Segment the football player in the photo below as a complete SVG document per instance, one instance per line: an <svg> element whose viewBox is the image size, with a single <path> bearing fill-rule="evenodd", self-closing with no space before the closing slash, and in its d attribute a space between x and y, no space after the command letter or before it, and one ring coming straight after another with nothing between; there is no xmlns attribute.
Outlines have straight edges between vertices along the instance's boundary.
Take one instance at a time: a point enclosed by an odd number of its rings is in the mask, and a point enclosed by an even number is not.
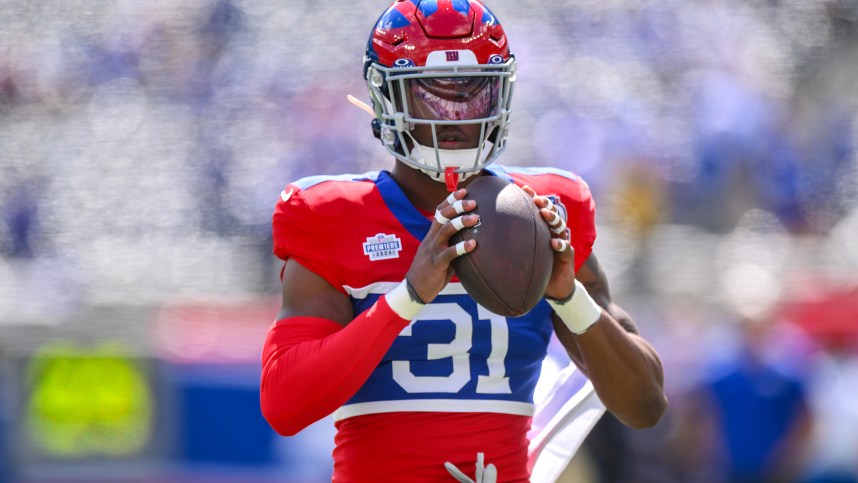
<svg viewBox="0 0 858 483"><path fill-rule="evenodd" d="M657 423L666 409L661 362L655 350L639 335L631 318L611 300L605 275L591 250L595 239L594 205L588 185L574 173L552 168L513 168L494 163L506 147L516 66L504 29L489 9L478 0L397 0L382 14L369 36L364 67L373 117L373 132L394 159L391 169L357 175L317 176L294 181L284 189L273 214L274 253L285 262L282 271L282 308L268 334L262 355L261 406L265 418L278 433L288 436L333 413L336 427L333 480L346 482L529 481L533 462L529 460L527 435L534 415L533 393L552 333L556 335L606 408L631 428L646 428ZM479 222L474 201L467 198L468 183L480 176L496 176L525 188L553 232L554 266L543 300L525 316L510 318L496 315L476 304L453 275L451 261L477 248L474 240L448 245L454 233Z"/></svg>

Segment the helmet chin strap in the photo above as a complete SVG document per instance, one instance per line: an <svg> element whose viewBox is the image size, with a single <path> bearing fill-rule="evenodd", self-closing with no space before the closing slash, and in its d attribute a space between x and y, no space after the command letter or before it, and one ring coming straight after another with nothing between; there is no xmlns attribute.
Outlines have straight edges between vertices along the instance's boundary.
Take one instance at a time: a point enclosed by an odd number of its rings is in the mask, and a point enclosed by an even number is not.
<svg viewBox="0 0 858 483"><path fill-rule="evenodd" d="M444 175L446 186L449 192L454 192L457 188L459 180L459 174L455 172L457 168L453 167L446 167Z"/></svg>
<svg viewBox="0 0 858 483"><path fill-rule="evenodd" d="M448 191L452 192L457 189L458 183L476 174L480 169L463 173L456 173L455 171L466 166L473 165L478 153L478 148L452 150L438 149L438 158L444 171L440 172L423 168L417 168L433 179L446 184ZM436 159L435 148L422 145L414 141L415 148L411 152L411 156L418 164L427 165L426 159ZM483 145L478 164L482 168L493 147L493 142L486 140Z"/></svg>

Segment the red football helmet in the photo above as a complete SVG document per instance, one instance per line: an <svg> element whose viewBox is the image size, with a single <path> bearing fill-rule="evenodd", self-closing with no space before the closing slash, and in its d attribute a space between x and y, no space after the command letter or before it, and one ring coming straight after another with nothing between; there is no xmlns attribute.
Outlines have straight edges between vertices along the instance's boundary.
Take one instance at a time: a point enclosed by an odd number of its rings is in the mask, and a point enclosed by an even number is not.
<svg viewBox="0 0 858 483"><path fill-rule="evenodd" d="M493 161L505 149L510 113L510 103L515 77L515 60L509 49L505 32L493 14L479 0L397 0L383 13L374 27L367 46L364 71L376 117L373 123L375 133L389 152L398 159L441 182L454 171L453 183L474 174ZM439 127L465 124L480 125L480 139L474 149L440 149L438 131ZM420 125L430 126L433 146L421 145L411 132Z"/></svg>

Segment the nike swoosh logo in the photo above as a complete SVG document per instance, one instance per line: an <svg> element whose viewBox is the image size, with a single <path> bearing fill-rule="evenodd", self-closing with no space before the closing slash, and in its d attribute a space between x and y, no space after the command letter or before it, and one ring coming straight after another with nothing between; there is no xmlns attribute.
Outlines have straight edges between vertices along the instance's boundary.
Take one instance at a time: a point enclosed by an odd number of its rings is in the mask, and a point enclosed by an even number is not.
<svg viewBox="0 0 858 483"><path fill-rule="evenodd" d="M287 193L284 189L281 193L281 198L284 202L288 202L288 201L292 194L293 190L291 188Z"/></svg>

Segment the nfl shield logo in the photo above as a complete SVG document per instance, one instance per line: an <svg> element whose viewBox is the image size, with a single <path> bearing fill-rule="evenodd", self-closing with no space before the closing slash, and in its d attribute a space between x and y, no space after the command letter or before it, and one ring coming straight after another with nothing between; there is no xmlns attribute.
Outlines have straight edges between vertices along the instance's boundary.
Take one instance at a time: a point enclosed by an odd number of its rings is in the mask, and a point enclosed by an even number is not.
<svg viewBox="0 0 858 483"><path fill-rule="evenodd" d="M401 239L394 235L380 233L371 237L367 237L366 242L363 243L363 252L373 261L399 258L399 253L402 249Z"/></svg>

